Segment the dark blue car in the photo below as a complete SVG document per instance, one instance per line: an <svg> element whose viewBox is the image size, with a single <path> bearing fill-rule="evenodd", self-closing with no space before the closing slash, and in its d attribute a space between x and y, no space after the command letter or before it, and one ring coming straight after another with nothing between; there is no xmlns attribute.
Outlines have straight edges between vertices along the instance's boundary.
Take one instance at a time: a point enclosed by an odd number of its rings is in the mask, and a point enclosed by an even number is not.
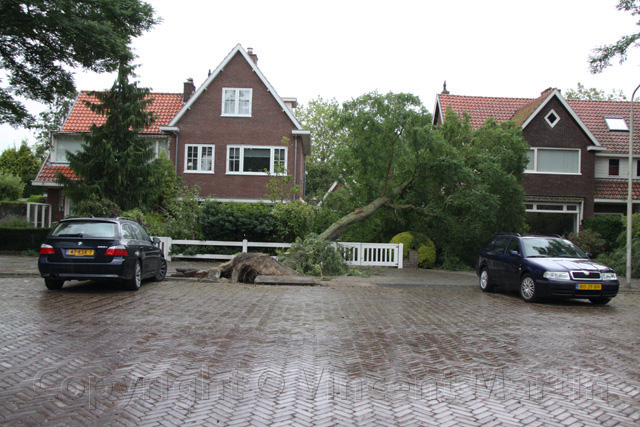
<svg viewBox="0 0 640 427"><path fill-rule="evenodd" d="M489 239L480 250L476 267L481 291L492 292L497 285L519 290L522 299L527 302L534 302L544 297L588 298L593 304L606 304L618 294L619 284L615 271L605 265L592 261L587 255L571 242L556 236L522 236L518 234L500 234Z"/></svg>

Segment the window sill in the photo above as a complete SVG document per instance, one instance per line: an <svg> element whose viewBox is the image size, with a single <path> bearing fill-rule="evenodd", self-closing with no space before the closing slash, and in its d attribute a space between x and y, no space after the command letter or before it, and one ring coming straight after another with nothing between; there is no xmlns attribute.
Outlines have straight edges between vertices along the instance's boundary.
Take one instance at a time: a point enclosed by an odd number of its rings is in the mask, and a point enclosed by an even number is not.
<svg viewBox="0 0 640 427"><path fill-rule="evenodd" d="M212 175L215 173L212 171L200 171L188 170L184 170L183 173L186 174L205 174Z"/></svg>

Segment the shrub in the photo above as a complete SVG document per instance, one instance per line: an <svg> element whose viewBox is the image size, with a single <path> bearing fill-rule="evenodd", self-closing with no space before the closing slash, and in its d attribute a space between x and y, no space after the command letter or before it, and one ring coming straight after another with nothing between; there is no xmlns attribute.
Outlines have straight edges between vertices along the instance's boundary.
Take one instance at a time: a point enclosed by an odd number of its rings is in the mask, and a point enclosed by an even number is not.
<svg viewBox="0 0 640 427"><path fill-rule="evenodd" d="M206 240L240 241L246 239L250 241L265 242L277 241L275 218L272 214L272 207L264 204L234 203L225 203L213 201L209 201L204 204L200 221L202 234Z"/></svg>
<svg viewBox="0 0 640 427"><path fill-rule="evenodd" d="M306 236L313 231L316 213L315 207L300 201L276 204L272 210L272 215L274 216L278 239L284 242L293 242L297 238Z"/></svg>
<svg viewBox="0 0 640 427"><path fill-rule="evenodd" d="M75 209L75 215L80 216L89 216L110 218L114 218L119 216L120 209L116 203L109 199L103 199L94 194L79 203Z"/></svg>
<svg viewBox="0 0 640 427"><path fill-rule="evenodd" d="M418 259L419 267L424 268L433 268L436 260L436 247L432 240L422 233L402 232L393 237L390 242L396 244L403 243L403 255L406 259L409 255L409 251L414 250L418 250Z"/></svg>
<svg viewBox="0 0 640 427"><path fill-rule="evenodd" d="M26 228L31 227L31 224L23 217L11 216L0 219L0 227L17 228Z"/></svg>
<svg viewBox="0 0 640 427"><path fill-rule="evenodd" d="M280 257L281 262L286 265L305 275L321 276L332 275L341 275L347 273L348 267L344 262L342 250L336 247L330 242L318 239L318 235L311 233L303 239L297 238L295 242L289 250L285 254Z"/></svg>
<svg viewBox="0 0 640 427"><path fill-rule="evenodd" d="M25 186L20 177L4 171L0 171L0 200L16 200L22 196Z"/></svg>
<svg viewBox="0 0 640 427"><path fill-rule="evenodd" d="M584 228L579 234L571 233L567 238L584 251L594 256L596 256L607 251L607 241L598 233L591 229Z"/></svg>
<svg viewBox="0 0 640 427"><path fill-rule="evenodd" d="M27 202L36 203L44 203L45 199L45 196L41 194L32 194L32 195L28 197Z"/></svg>
<svg viewBox="0 0 640 427"><path fill-rule="evenodd" d="M583 230L588 229L597 233L605 240L606 244L605 251L610 251L617 246L617 238L624 229L625 224L622 217L614 215L603 215L584 219Z"/></svg>

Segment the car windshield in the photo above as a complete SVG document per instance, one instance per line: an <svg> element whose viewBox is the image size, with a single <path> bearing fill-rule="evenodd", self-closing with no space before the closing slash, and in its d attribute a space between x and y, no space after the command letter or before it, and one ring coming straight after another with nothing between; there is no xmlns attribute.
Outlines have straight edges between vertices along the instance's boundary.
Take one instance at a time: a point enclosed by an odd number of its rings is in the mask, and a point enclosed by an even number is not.
<svg viewBox="0 0 640 427"><path fill-rule="evenodd" d="M72 222L63 222L59 224L52 233L52 237L74 237L111 238L115 238L117 224L109 222L85 221L74 221Z"/></svg>
<svg viewBox="0 0 640 427"><path fill-rule="evenodd" d="M561 239L539 238L523 238L524 251L527 258L537 257L552 258L587 258L586 254L569 241Z"/></svg>

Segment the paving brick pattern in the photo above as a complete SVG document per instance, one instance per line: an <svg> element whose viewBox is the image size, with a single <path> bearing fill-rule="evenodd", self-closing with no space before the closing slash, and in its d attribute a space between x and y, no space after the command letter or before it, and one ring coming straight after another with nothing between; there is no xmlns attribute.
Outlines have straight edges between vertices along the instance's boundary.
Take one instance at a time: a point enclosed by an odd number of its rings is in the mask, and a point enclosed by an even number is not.
<svg viewBox="0 0 640 427"><path fill-rule="evenodd" d="M106 284L77 285L58 292L47 291L39 278L1 278L0 283L0 425L200 425L257 426L303 425L409 426L418 425L555 425L559 426L636 425L640 424L640 293L621 294L608 306L600 307L579 301L527 305L511 293L484 294L471 286L368 286L335 283L317 287L278 287L167 281L145 284L139 292L125 292Z"/></svg>

